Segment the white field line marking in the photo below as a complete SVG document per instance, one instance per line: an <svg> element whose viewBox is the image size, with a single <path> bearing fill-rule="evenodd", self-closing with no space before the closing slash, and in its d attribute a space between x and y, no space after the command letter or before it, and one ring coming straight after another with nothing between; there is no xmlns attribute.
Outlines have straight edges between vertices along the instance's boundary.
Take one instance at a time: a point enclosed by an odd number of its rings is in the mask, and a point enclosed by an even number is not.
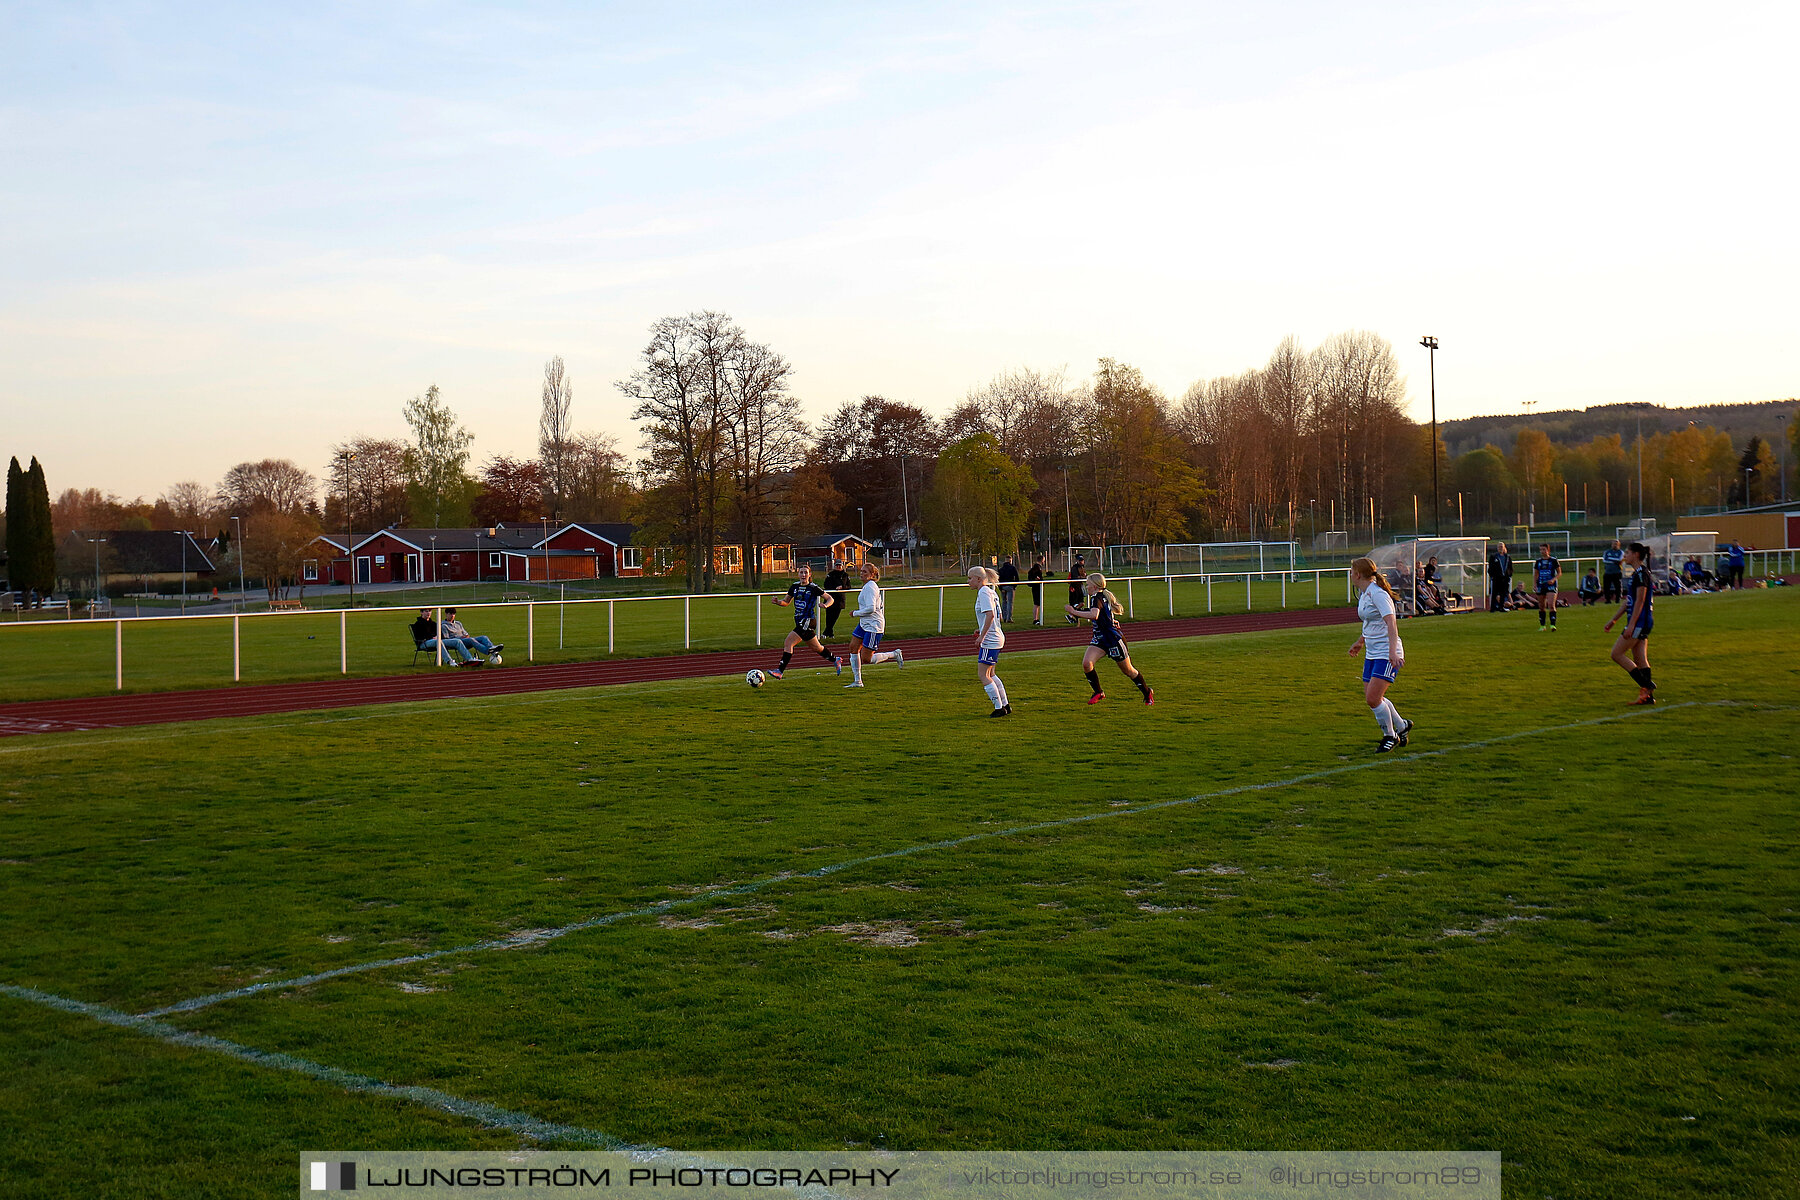
<svg viewBox="0 0 1800 1200"><path fill-rule="evenodd" d="M173 1045L222 1054L252 1065L299 1074L349 1091L412 1102L495 1128L502 1128L536 1141L564 1141L604 1150L623 1151L646 1150L599 1131L547 1121L485 1103L463 1099L431 1088L389 1084L373 1078L277 1052L264 1051L205 1034L187 1031L152 1019L19 986L0 983L0 994L140 1033Z"/></svg>
<svg viewBox="0 0 1800 1200"><path fill-rule="evenodd" d="M1560 731L1602 725L1689 708L1735 706L1738 701L1695 701L1515 732L1453 746L1403 755L1392 755L1323 769L1277 780L1238 785L1192 796L1117 809L1087 813L904 847L803 871L782 872L746 882L617 912L598 915L555 928L535 931L454 947L351 965L288 979L262 982L223 992L196 997L145 1012L146 1019L195 1010L272 990L299 987L366 972L421 963L459 954L510 950L533 946L576 933L636 918L660 915L674 909L750 894L788 880L821 878L871 863L1078 824L1138 815L1232 796L1284 788L1393 764L1420 761Z"/></svg>

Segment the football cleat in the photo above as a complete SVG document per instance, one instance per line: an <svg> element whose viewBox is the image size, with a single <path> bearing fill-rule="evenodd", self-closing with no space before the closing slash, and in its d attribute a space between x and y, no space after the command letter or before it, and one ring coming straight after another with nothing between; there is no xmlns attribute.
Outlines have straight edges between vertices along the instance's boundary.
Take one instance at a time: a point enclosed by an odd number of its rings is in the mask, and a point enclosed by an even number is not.
<svg viewBox="0 0 1800 1200"><path fill-rule="evenodd" d="M846 689L860 689L865 686L860 682L854 682L848 685L844 685Z"/></svg>
<svg viewBox="0 0 1800 1200"><path fill-rule="evenodd" d="M894 651L895 656L894 661L896 666L902 668L906 665L903 651L898 649Z"/></svg>
<svg viewBox="0 0 1800 1200"><path fill-rule="evenodd" d="M1655 699L1653 694L1650 689L1644 688L1640 688L1639 694L1636 700L1632 701L1629 706L1654 705Z"/></svg>
<svg viewBox="0 0 1800 1200"><path fill-rule="evenodd" d="M1384 735L1377 744L1376 753L1387 753L1392 751L1400 744L1398 738L1392 735Z"/></svg>
<svg viewBox="0 0 1800 1200"><path fill-rule="evenodd" d="M1003 706L993 710L990 714L990 718L999 718L1009 715L1007 707Z"/></svg>
<svg viewBox="0 0 1800 1200"><path fill-rule="evenodd" d="M1098 704L1106 698L1104 692L1099 692L1091 695L1087 701L1089 705Z"/></svg>
<svg viewBox="0 0 1800 1200"><path fill-rule="evenodd" d="M837 676L841 677L843 666L843 659L837 656L833 656L832 661Z"/></svg>
<svg viewBox="0 0 1800 1200"><path fill-rule="evenodd" d="M784 678L784 672L782 668L777 667L771 669L766 673L768 677L779 680Z"/></svg>
<svg viewBox="0 0 1800 1200"><path fill-rule="evenodd" d="M1409 735L1415 725L1409 718L1404 723L1397 736L1397 744L1400 746L1406 746L1409 742Z"/></svg>
<svg viewBox="0 0 1800 1200"><path fill-rule="evenodd" d="M1155 701L1155 693L1153 688L1146 688L1143 693L1144 702L1146 706L1152 706Z"/></svg>

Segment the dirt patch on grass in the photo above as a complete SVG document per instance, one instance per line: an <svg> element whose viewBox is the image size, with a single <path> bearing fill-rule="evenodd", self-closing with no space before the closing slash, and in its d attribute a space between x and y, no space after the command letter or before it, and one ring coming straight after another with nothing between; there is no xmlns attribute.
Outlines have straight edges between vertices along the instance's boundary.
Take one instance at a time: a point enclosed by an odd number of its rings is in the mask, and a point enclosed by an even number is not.
<svg viewBox="0 0 1800 1200"><path fill-rule="evenodd" d="M706 917L681 918L665 915L658 918L658 927L665 929L691 929L695 930L715 927L719 923Z"/></svg>
<svg viewBox="0 0 1800 1200"><path fill-rule="evenodd" d="M907 948L921 944L921 939L914 928L898 921L885 921L872 923L853 922L839 925L822 927L821 931L838 933L848 940L862 944L891 948Z"/></svg>

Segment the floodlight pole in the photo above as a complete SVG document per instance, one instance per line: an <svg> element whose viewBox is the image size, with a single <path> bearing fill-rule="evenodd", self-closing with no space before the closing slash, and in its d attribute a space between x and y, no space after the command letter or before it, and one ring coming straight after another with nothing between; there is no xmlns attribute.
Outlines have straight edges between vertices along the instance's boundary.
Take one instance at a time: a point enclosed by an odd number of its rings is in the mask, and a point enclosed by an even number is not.
<svg viewBox="0 0 1800 1200"><path fill-rule="evenodd" d="M95 561L94 573L95 587L94 603L97 607L100 589L100 556L99 545L107 542L107 538L88 538L87 541L94 545Z"/></svg>
<svg viewBox="0 0 1800 1200"><path fill-rule="evenodd" d="M1431 421L1429 450L1432 459L1434 536L1441 536L1440 519L1441 504L1439 478L1437 425L1435 411L1435 352L1439 345L1438 337L1428 335L1421 338L1420 344L1428 349L1430 368Z"/></svg>
<svg viewBox="0 0 1800 1200"><path fill-rule="evenodd" d="M241 519L238 515L230 517L236 528L235 545L240 567L240 582L239 611L243 611L247 598L247 592L245 580L244 551Z"/></svg>
<svg viewBox="0 0 1800 1200"><path fill-rule="evenodd" d="M911 528L904 451L899 456L903 502L903 545L908 565L909 576L915 573L912 557L912 532Z"/></svg>
<svg viewBox="0 0 1800 1200"><path fill-rule="evenodd" d="M181 612L185 616L185 607L187 595L187 579L186 548L189 538L189 531L177 531L181 538L182 574L182 585Z"/></svg>

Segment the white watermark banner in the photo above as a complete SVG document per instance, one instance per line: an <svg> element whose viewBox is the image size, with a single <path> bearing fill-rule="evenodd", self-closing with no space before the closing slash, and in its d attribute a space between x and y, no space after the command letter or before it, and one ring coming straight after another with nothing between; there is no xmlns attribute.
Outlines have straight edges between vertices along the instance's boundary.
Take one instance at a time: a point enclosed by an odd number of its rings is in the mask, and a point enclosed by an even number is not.
<svg viewBox="0 0 1800 1200"><path fill-rule="evenodd" d="M745 1197L872 1198L883 1200L1012 1200L1099 1196L1154 1200L1294 1200L1301 1197L1340 1197L1355 1200L1501 1200L1501 1160L1498 1152L721 1152L646 1151L498 1152L312 1152L300 1158L301 1196L332 1192L415 1197L568 1197L649 1200L707 1200Z"/></svg>

